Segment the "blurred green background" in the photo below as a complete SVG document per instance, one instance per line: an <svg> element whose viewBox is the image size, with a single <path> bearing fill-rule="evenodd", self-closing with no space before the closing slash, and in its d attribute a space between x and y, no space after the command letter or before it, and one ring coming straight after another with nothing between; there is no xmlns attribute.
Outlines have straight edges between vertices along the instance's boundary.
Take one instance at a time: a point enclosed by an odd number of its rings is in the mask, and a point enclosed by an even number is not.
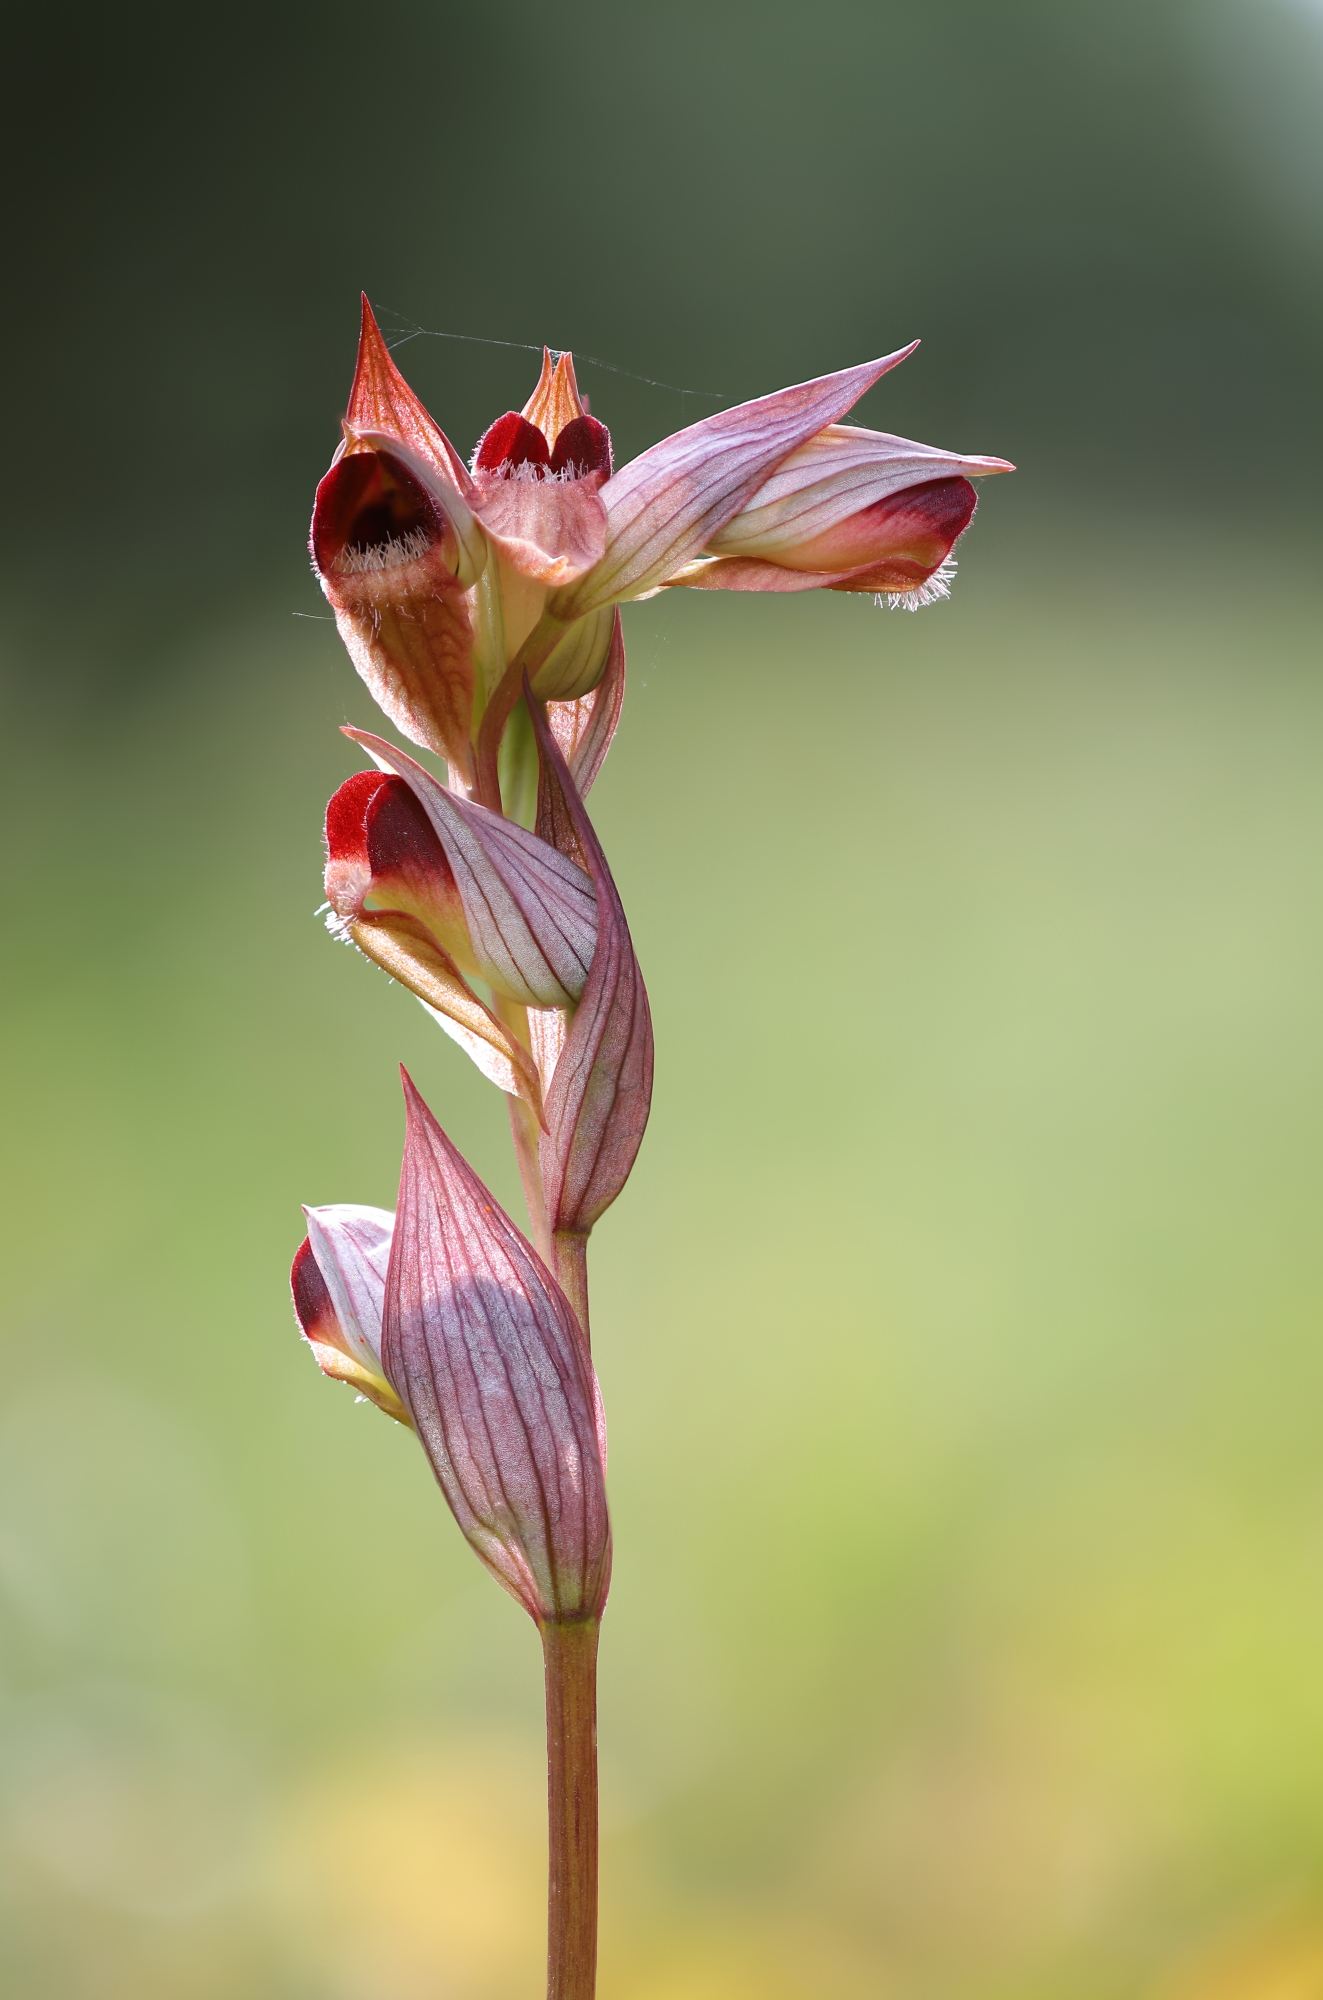
<svg viewBox="0 0 1323 2000"><path fill-rule="evenodd" d="M848 598L658 599L630 611L627 716L594 800L652 992L659 1046L655 1116L634 1181L595 1239L595 1322L612 1438L618 1574L604 1644L605 2000L1312 2000L1323 1997L1323 974L1318 353L1323 311L1323 11L1317 0L967 0L353 7L33 8L8 23L8 457L0 556L8 870L3 1414L0 1418L0 1982L24 2000L515 2000L540 1990L540 1684L534 1634L467 1554L409 1437L319 1377L295 1336L284 1287L303 1200L394 1200L401 1058L480 1171L516 1204L499 1102L409 997L328 940L317 921L321 805L357 761L335 727L373 717L306 570L305 519L349 383L360 284L406 342L398 358L461 448L531 385L533 354L438 335L569 345L623 455L712 408L925 337L860 411L880 427L1021 463L986 493L951 603L908 619Z"/></svg>

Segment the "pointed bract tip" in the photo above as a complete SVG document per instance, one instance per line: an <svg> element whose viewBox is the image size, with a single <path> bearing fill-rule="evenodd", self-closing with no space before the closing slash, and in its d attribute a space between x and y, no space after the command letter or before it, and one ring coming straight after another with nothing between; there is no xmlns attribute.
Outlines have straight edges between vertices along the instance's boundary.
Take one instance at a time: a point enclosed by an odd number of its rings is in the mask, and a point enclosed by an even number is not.
<svg viewBox="0 0 1323 2000"><path fill-rule="evenodd" d="M406 1110L406 1151L415 1138L425 1134L438 1142L446 1155L463 1164L462 1157L434 1115L405 1067L401 1063L400 1072Z"/></svg>
<svg viewBox="0 0 1323 2000"><path fill-rule="evenodd" d="M533 413L535 409L543 405L548 394L555 368L550 349L544 345L540 374L534 389L521 414L530 422L537 423L537 418Z"/></svg>
<svg viewBox="0 0 1323 2000"><path fill-rule="evenodd" d="M411 1121L420 1117L434 1124L430 1110L406 1068L400 1064L400 1074L406 1109L406 1116Z"/></svg>
<svg viewBox="0 0 1323 2000"><path fill-rule="evenodd" d="M921 342L917 338L886 355L879 357L873 362L867 365L872 375L872 386L884 376L898 367L916 351Z"/></svg>
<svg viewBox="0 0 1323 2000"><path fill-rule="evenodd" d="M364 293L356 368L343 426L350 449L365 439L373 450L392 440L405 445L447 484L466 491L467 473L450 443L396 367L367 298Z"/></svg>
<svg viewBox="0 0 1323 2000"><path fill-rule="evenodd" d="M918 338L887 355L879 358L872 366L878 370L874 380L880 380L882 375L889 373L899 366L916 351L921 342Z"/></svg>
<svg viewBox="0 0 1323 2000"><path fill-rule="evenodd" d="M414 399L393 361L367 296L364 292L361 296L361 321L355 373L344 422L351 431L393 428L388 417L397 398L403 396L410 404Z"/></svg>
<svg viewBox="0 0 1323 2000"><path fill-rule="evenodd" d="M559 352L553 366L550 349L544 348L544 360L538 383L522 414L543 433L549 446L553 448L559 435L568 425L586 414L577 383L571 354L568 350Z"/></svg>
<svg viewBox="0 0 1323 2000"><path fill-rule="evenodd" d="M580 414L583 408L581 394L578 387L572 352L566 349L560 353L556 366L556 375L560 380L562 391L573 403Z"/></svg>

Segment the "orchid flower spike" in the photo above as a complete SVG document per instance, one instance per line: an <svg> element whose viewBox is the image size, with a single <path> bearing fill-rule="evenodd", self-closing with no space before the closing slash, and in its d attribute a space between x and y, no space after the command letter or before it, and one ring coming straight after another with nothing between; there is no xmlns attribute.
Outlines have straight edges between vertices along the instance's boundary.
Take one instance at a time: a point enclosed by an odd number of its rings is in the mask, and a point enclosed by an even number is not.
<svg viewBox="0 0 1323 2000"><path fill-rule="evenodd" d="M527 676L535 698L553 706L587 701L610 674L619 644L618 605L668 586L782 591L821 588L877 592L917 605L941 591L944 566L974 510L970 478L1011 469L1005 460L948 453L840 422L864 393L914 347L748 402L691 425L614 471L610 436L579 396L571 356L545 353L540 379L522 412L508 411L487 429L467 467L396 369L365 299L358 363L337 457L318 489L310 542L315 569L356 665L378 702L406 736L448 760L452 788L499 810L536 768L531 736L501 764L502 742Z"/></svg>

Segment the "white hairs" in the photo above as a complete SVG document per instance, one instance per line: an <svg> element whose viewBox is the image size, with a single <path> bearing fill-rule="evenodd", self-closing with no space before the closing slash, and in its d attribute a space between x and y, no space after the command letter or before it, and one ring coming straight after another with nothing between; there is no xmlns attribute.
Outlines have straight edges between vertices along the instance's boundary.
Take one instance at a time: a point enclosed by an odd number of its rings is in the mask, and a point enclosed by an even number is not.
<svg viewBox="0 0 1323 2000"><path fill-rule="evenodd" d="M418 528L403 536L393 537L369 546L350 544L343 549L331 565L336 574L359 574L382 571L414 561L427 554L435 538L423 528Z"/></svg>
<svg viewBox="0 0 1323 2000"><path fill-rule="evenodd" d="M879 608L901 609L913 612L949 598L951 585L957 570L957 560L949 556L924 583L916 588L877 595L874 600Z"/></svg>

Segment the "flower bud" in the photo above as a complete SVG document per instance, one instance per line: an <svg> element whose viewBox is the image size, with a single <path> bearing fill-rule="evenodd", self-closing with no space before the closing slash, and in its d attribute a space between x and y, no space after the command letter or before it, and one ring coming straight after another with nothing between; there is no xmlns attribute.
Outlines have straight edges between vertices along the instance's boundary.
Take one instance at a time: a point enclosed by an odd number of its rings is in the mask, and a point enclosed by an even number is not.
<svg viewBox="0 0 1323 2000"><path fill-rule="evenodd" d="M407 912L424 924L448 956L462 963L471 956L462 903L450 864L424 809L404 779L379 771L358 772L339 787L328 804L325 823L327 858L324 881L327 899L335 916L348 922L360 916L370 896L380 907Z"/></svg>
<svg viewBox="0 0 1323 2000"><path fill-rule="evenodd" d="M582 993L594 951L597 924L595 891L589 874L519 824L443 788L413 759L378 737L351 728L343 732L367 748L381 768L402 778L420 807L441 855L427 840L423 825L414 817L405 836L397 794L367 800L360 856L353 865L371 872L380 864L406 901L400 905L440 928L437 940L463 971L487 981L498 996L529 1006L570 1006ZM336 874L336 894L344 894L348 877Z"/></svg>
<svg viewBox="0 0 1323 2000"><path fill-rule="evenodd" d="M532 677L533 693L538 700L559 702L575 700L594 690L602 680L618 629L619 607L609 606L591 613L571 626Z"/></svg>
<svg viewBox="0 0 1323 2000"><path fill-rule="evenodd" d="M408 1123L395 1232L386 1285L382 1348L385 1369L415 1427L458 1525L487 1568L539 1623L595 1618L603 1608L609 1583L610 1541L595 1377L574 1314L543 1264L441 1130L405 1074Z"/></svg>
<svg viewBox="0 0 1323 2000"><path fill-rule="evenodd" d="M473 957L461 899L447 856L425 811L403 778L379 772L358 773L338 789L327 808L325 887L331 910L327 925L414 993L496 1087L527 1101L540 1121L543 1116L539 1076L528 1051L471 989L457 960L472 968Z"/></svg>
<svg viewBox="0 0 1323 2000"><path fill-rule="evenodd" d="M292 1262L291 1285L297 1318L321 1370L331 1378L347 1382L398 1422L410 1425L409 1414L383 1372L381 1361L382 1315L394 1217L387 1211L365 1206L340 1204L304 1209L309 1233Z"/></svg>

